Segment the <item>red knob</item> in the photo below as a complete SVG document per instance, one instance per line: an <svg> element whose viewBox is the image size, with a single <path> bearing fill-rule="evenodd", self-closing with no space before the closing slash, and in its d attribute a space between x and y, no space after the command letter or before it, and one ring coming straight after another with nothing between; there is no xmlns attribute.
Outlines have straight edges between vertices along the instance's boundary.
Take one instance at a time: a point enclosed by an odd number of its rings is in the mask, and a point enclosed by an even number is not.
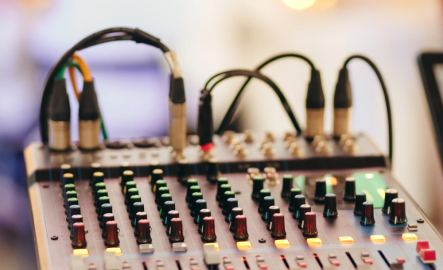
<svg viewBox="0 0 443 270"><path fill-rule="evenodd" d="M171 243L182 242L184 241L183 228L182 220L179 218L174 218L169 222L171 222L170 227L169 240Z"/></svg>
<svg viewBox="0 0 443 270"><path fill-rule="evenodd" d="M248 231L247 228L247 221L246 216L242 215L239 215L235 217L236 221L236 230L234 233L234 239L240 241L244 241L248 239L249 237Z"/></svg>
<svg viewBox="0 0 443 270"><path fill-rule="evenodd" d="M205 217L203 220L203 232L201 238L203 242L213 242L217 239L215 231L215 225L214 218L212 217Z"/></svg>
<svg viewBox="0 0 443 270"><path fill-rule="evenodd" d="M118 246L120 242L119 239L118 233L118 229L116 221L108 221L105 226L105 245L109 247Z"/></svg>
<svg viewBox="0 0 443 270"><path fill-rule="evenodd" d="M85 248L87 244L85 234L85 228L84 223L80 222L76 223L74 223L72 229L72 247L75 248Z"/></svg>
<svg viewBox="0 0 443 270"><path fill-rule="evenodd" d="M313 212L307 212L305 215L305 225L303 228L303 235L306 237L314 237L318 235L318 232L316 226L316 214Z"/></svg>
<svg viewBox="0 0 443 270"><path fill-rule="evenodd" d="M282 239L286 237L285 224L284 215L281 213L277 213L272 216L272 220L270 225L271 231L271 236L276 239Z"/></svg>
<svg viewBox="0 0 443 270"><path fill-rule="evenodd" d="M147 244L152 242L151 233L151 229L149 221L146 219L142 219L137 222L136 232L137 238L137 243L140 244Z"/></svg>

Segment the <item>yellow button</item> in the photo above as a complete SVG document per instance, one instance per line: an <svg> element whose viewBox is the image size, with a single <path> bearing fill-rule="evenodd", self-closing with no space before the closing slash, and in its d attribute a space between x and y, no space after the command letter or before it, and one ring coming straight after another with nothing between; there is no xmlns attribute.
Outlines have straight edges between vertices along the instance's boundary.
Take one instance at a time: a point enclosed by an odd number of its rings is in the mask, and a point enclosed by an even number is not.
<svg viewBox="0 0 443 270"><path fill-rule="evenodd" d="M220 247L218 243L207 243L203 245L210 245L214 246L217 251L220 250Z"/></svg>
<svg viewBox="0 0 443 270"><path fill-rule="evenodd" d="M290 247L290 243L287 239L284 239L280 240L275 240L274 242L275 246L279 249L283 249L288 248Z"/></svg>
<svg viewBox="0 0 443 270"><path fill-rule="evenodd" d="M418 238L416 234L410 233L406 233L402 234L402 236L403 240L408 241L416 241Z"/></svg>
<svg viewBox="0 0 443 270"><path fill-rule="evenodd" d="M73 252L74 255L81 255L83 257L88 257L89 255L89 253L87 249L74 249Z"/></svg>
<svg viewBox="0 0 443 270"><path fill-rule="evenodd" d="M106 251L109 252L114 252L116 256L120 256L122 253L121 248L117 247L113 248L107 248Z"/></svg>
<svg viewBox="0 0 443 270"><path fill-rule="evenodd" d="M240 241L242 242L237 242L237 248L240 250L247 250L252 248L252 244L248 241Z"/></svg>
<svg viewBox="0 0 443 270"><path fill-rule="evenodd" d="M307 240L307 244L311 247L320 246L322 245L322 242L320 238L308 238Z"/></svg>
<svg viewBox="0 0 443 270"><path fill-rule="evenodd" d="M352 237L348 236L342 236L340 237L339 238L339 242L342 244L352 244L354 243L354 239Z"/></svg>
<svg viewBox="0 0 443 270"><path fill-rule="evenodd" d="M386 240L384 236L382 235L371 235L370 238L373 243L379 243L386 242Z"/></svg>

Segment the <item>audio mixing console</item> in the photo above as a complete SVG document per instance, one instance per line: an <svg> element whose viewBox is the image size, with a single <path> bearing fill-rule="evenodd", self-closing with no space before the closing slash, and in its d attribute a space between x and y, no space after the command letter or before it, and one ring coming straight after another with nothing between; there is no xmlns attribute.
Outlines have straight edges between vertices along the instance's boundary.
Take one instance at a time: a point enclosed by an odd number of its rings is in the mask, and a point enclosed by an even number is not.
<svg viewBox="0 0 443 270"><path fill-rule="evenodd" d="M309 142L289 134L281 137L270 134L226 132L223 136L215 136L212 157L202 157L197 136L190 136L183 155L187 158L176 162L170 156L171 146L166 138L154 138L142 141L109 143L92 152L80 151L74 147L72 151L63 153L51 152L42 143L32 143L25 151L25 156L39 265L40 269L55 269L90 270L94 269L175 270L218 269L222 270L271 269L437 269L443 268L443 243L441 238L412 199L391 175L388 163L375 145L362 133L341 142L331 139Z"/></svg>

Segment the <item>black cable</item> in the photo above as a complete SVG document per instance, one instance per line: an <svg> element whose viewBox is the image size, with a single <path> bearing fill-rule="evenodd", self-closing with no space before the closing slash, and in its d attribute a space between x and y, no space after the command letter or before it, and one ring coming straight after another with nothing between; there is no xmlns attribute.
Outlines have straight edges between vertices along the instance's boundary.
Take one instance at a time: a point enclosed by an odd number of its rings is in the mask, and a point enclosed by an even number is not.
<svg viewBox="0 0 443 270"><path fill-rule="evenodd" d="M392 117L390 101L386 85L380 71L379 70L375 64L368 58L364 56L360 55L352 55L345 61L343 67L345 68L352 59L360 59L366 62L374 71L380 83L383 93L385 101L387 115L388 127L388 141L389 155L389 159L392 167L393 151L393 136Z"/></svg>
<svg viewBox="0 0 443 270"><path fill-rule="evenodd" d="M239 105L240 97L244 90L251 80L253 78L248 77L238 92L230 106L223 119L216 133L221 134L227 129L229 124L232 120ZM311 69L316 70L315 66L312 61L305 56L300 54L290 53L278 55L269 59L257 67L255 71L259 71L264 67L273 62L280 59L289 57L298 58L305 61L310 65ZM220 75L218 74L212 77L211 80ZM302 135L299 132L298 135Z"/></svg>
<svg viewBox="0 0 443 270"><path fill-rule="evenodd" d="M52 91L53 79L58 71L67 60L77 51L100 44L121 40L132 40L138 43L142 43L154 46L162 50L164 53L170 51L167 46L160 42L160 40L138 29L135 29L123 27L117 27L113 28L105 29L92 34L81 40L65 53L53 67L50 71L46 79L44 86L40 109L40 128L42 143L48 143L48 125L47 121L48 117L48 106Z"/></svg>
<svg viewBox="0 0 443 270"><path fill-rule="evenodd" d="M271 87L277 95L280 100L292 123L298 134L301 134L301 129L295 116L286 99L284 95L276 84L268 77L264 75L257 71L241 70L232 70L223 72L218 76L224 76L213 84L209 90L211 92L218 84L227 79L232 77L245 76L260 79Z"/></svg>

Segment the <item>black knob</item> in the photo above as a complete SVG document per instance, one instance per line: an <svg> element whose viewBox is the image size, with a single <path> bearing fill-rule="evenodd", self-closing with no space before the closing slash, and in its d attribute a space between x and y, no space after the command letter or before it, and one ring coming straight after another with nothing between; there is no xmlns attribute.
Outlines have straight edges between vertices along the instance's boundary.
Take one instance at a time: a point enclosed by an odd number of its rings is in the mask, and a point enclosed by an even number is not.
<svg viewBox="0 0 443 270"><path fill-rule="evenodd" d="M292 188L291 190L289 206L289 211L294 213L296 204L295 201L295 196L300 195L301 195L301 189L297 188Z"/></svg>
<svg viewBox="0 0 443 270"><path fill-rule="evenodd" d="M352 212L356 215L362 215L363 211L363 204L366 200L366 194L364 193L357 193L356 195L354 211Z"/></svg>
<svg viewBox="0 0 443 270"><path fill-rule="evenodd" d="M89 177L90 183L93 178L93 174L96 172L101 172L101 164L99 163L92 163L90 166Z"/></svg>
<svg viewBox="0 0 443 270"><path fill-rule="evenodd" d="M252 199L258 201L260 198L260 192L264 187L264 178L260 176L255 176L253 179L253 188L251 196Z"/></svg>
<svg viewBox="0 0 443 270"><path fill-rule="evenodd" d="M212 183L216 183L216 182L219 177L220 173L219 169L219 165L216 159L210 159L207 163L207 167L206 176L207 180Z"/></svg>
<svg viewBox="0 0 443 270"><path fill-rule="evenodd" d="M129 188L125 194L125 205L128 205L129 204L129 200L131 196L135 195L139 195L139 192L137 188L130 188L130 190Z"/></svg>
<svg viewBox="0 0 443 270"><path fill-rule="evenodd" d="M263 204L263 208L262 219L263 221L267 221L269 217L269 207L275 205L275 201L273 197L272 196L268 196L264 198Z"/></svg>
<svg viewBox="0 0 443 270"><path fill-rule="evenodd" d="M159 203L157 207L160 212L161 210L162 209L164 204L168 201L172 201L172 197L171 194L167 193L163 194L162 193L162 197L161 195Z"/></svg>
<svg viewBox="0 0 443 270"><path fill-rule="evenodd" d="M95 172L92 177L89 183L91 187L94 187L96 183L104 182L104 176L103 172Z"/></svg>
<svg viewBox="0 0 443 270"><path fill-rule="evenodd" d="M286 199L290 198L291 194L291 190L293 187L293 176L289 174L283 176L283 181L281 195L282 198Z"/></svg>
<svg viewBox="0 0 443 270"><path fill-rule="evenodd" d="M204 222L204 218L206 217L210 217L211 215L211 211L208 209L201 209L198 216L198 231L201 235L203 232Z"/></svg>
<svg viewBox="0 0 443 270"><path fill-rule="evenodd" d="M139 202L141 202L141 197L138 195L134 195L130 197L128 205L127 210L129 214L130 219L134 218L133 217L132 214L134 211L134 203Z"/></svg>
<svg viewBox="0 0 443 270"><path fill-rule="evenodd" d="M126 186L128 182L133 182L134 178L134 174L133 171L129 170L125 170L127 171L124 171L121 177L121 179L120 184L122 193L125 193L126 189L127 190Z"/></svg>
<svg viewBox="0 0 443 270"><path fill-rule="evenodd" d="M70 191L76 191L75 189L75 185L73 184L66 184L63 188L63 193L65 194Z"/></svg>
<svg viewBox="0 0 443 270"><path fill-rule="evenodd" d="M166 232L168 236L169 234L171 224L171 220L174 218L179 218L179 212L176 210L173 210L169 211L165 220L163 224L165 225L166 223Z"/></svg>
<svg viewBox="0 0 443 270"><path fill-rule="evenodd" d="M70 198L77 198L78 196L77 192L74 190L75 191L70 190L72 191L68 191L64 194L65 200L65 204L66 202L66 200ZM67 185L69 185L68 183Z"/></svg>
<svg viewBox="0 0 443 270"><path fill-rule="evenodd" d="M66 202L66 208L65 212L66 216L68 214L68 210L70 207L70 206L74 205L78 205L78 199L76 198L69 198Z"/></svg>
<svg viewBox="0 0 443 270"><path fill-rule="evenodd" d="M184 241L183 227L182 220L179 218L174 218L169 222L171 222L169 234L169 240L171 243L182 242Z"/></svg>
<svg viewBox="0 0 443 270"><path fill-rule="evenodd" d="M198 186L198 183L196 179L188 179L187 184L186 203L187 202L189 203L191 196L193 192L198 192L196 191L191 191L191 187L194 186ZM200 192L200 191L201 190L197 191Z"/></svg>
<svg viewBox="0 0 443 270"><path fill-rule="evenodd" d="M70 164L63 164L60 166L61 172L61 177L63 177L63 175L67 173L71 173L72 175L72 169ZM60 182L61 186L63 186L62 183L61 184Z"/></svg>
<svg viewBox="0 0 443 270"><path fill-rule="evenodd" d="M155 181L158 180L157 178L154 182L153 179L153 175L155 170L160 169L160 166L158 162L157 161L153 161L149 166L149 170L150 184L155 184ZM160 178L158 179L163 179L161 178Z"/></svg>
<svg viewBox="0 0 443 270"><path fill-rule="evenodd" d="M401 198L397 198L392 200L391 207L391 211L389 219L389 222L395 224L403 224L407 222L408 220L406 216L405 204L405 200Z"/></svg>
<svg viewBox="0 0 443 270"><path fill-rule="evenodd" d="M243 210L241 208L237 207L232 209L230 217L230 225L229 227L231 232L235 232L237 228L236 217L240 215L243 215Z"/></svg>
<svg viewBox="0 0 443 270"><path fill-rule="evenodd" d="M136 228L137 228L137 226L138 222L143 219L147 219L147 213L145 212L137 212L135 215L133 222L131 222L131 225ZM135 233L135 236L137 236L137 229L136 229L134 233Z"/></svg>
<svg viewBox="0 0 443 270"><path fill-rule="evenodd" d="M332 193L330 193L325 195L325 203L324 207L323 216L326 218L336 218L338 214L337 209L336 199L336 195Z"/></svg>
<svg viewBox="0 0 443 270"><path fill-rule="evenodd" d="M220 200L219 205L222 209L226 209L225 208L227 204L228 199L233 198L235 198L235 193L232 191L226 191L223 195L223 197L221 201ZM223 214L223 211L222 212Z"/></svg>
<svg viewBox="0 0 443 270"><path fill-rule="evenodd" d="M61 187L65 186L67 184L74 184L74 175L71 173L64 173L66 174L62 174L62 176L61 180L62 180L60 184Z"/></svg>
<svg viewBox="0 0 443 270"><path fill-rule="evenodd" d="M161 169L155 169L152 171L151 178L151 188L152 192L155 192L156 190L156 184L158 180L163 180L164 176L163 175L163 170Z"/></svg>
<svg viewBox="0 0 443 270"><path fill-rule="evenodd" d="M191 210L191 216L195 218L194 221L194 223L199 224L197 223L197 219L198 213L199 213L201 209L207 209L207 204L206 200L202 199L197 199L194 204L192 209Z"/></svg>
<svg viewBox="0 0 443 270"><path fill-rule="evenodd" d="M368 201L367 201L363 203L363 210L361 218L360 223L365 226L370 226L375 224L374 214L373 203Z"/></svg>
<svg viewBox="0 0 443 270"><path fill-rule="evenodd" d="M270 230L272 229L272 216L273 218L274 214L276 214L280 213L280 208L281 207L273 205L275 206L270 206L268 212L269 217L267 221L267 229Z"/></svg>
<svg viewBox="0 0 443 270"><path fill-rule="evenodd" d="M203 220L203 231L201 237L202 241L206 243L211 242L215 242L217 238L216 236L215 229L215 225L214 218L212 217L205 217Z"/></svg>
<svg viewBox="0 0 443 270"><path fill-rule="evenodd" d="M314 201L317 203L324 203L325 199L326 191L326 183L325 179L317 179L316 181L315 194Z"/></svg>
<svg viewBox="0 0 443 270"><path fill-rule="evenodd" d="M318 235L317 227L316 226L316 214L313 212L309 212L305 213L305 224L303 228L303 235L306 237L314 237Z"/></svg>
<svg viewBox="0 0 443 270"><path fill-rule="evenodd" d="M95 195L97 191L102 189L106 189L106 186L104 182L99 182L94 185L92 193Z"/></svg>
<svg viewBox="0 0 443 270"><path fill-rule="evenodd" d="M87 245L85 234L85 228L83 223L81 222L77 223L74 223L72 227L72 241L71 243L73 248L85 248Z"/></svg>
<svg viewBox="0 0 443 270"><path fill-rule="evenodd" d="M96 207L99 207L99 198L104 197L108 197L108 193L106 189L101 189L100 191L99 189L95 195L95 201L94 203Z"/></svg>
<svg viewBox="0 0 443 270"><path fill-rule="evenodd" d="M299 215L299 220L298 218L299 223L298 226L301 230L302 229L305 227L306 222L305 217L306 213L311 212L311 206L308 204L304 204L300 206Z"/></svg>
<svg viewBox="0 0 443 270"><path fill-rule="evenodd" d="M190 201L188 207L191 211L192 210L196 201L200 199L203 199L203 196L201 192L194 192L191 196Z"/></svg>
<svg viewBox="0 0 443 270"><path fill-rule="evenodd" d="M268 189L263 189L260 191L260 195L258 211L259 213L263 213L264 209L264 204L263 206L264 200L264 198L268 196L271 196L271 191Z"/></svg>
<svg viewBox="0 0 443 270"><path fill-rule="evenodd" d="M271 236L275 239L283 239L286 237L285 224L284 215L280 213L277 213L272 216L270 227L271 231Z"/></svg>
<svg viewBox="0 0 443 270"><path fill-rule="evenodd" d="M160 199L163 194L165 194L169 193L169 188L166 186L158 188L156 192L155 193L155 203L159 204L160 203Z"/></svg>
<svg viewBox="0 0 443 270"><path fill-rule="evenodd" d="M225 191L229 191L226 189L221 189L221 186L225 184L228 184L228 179L224 177L220 177L217 181L217 191L216 200L219 201L222 197Z"/></svg>
<svg viewBox="0 0 443 270"><path fill-rule="evenodd" d="M140 202L134 202L131 208L131 213L130 211L129 216L130 220L134 220L136 213L141 212L145 212L144 205L144 203Z"/></svg>
<svg viewBox="0 0 443 270"><path fill-rule="evenodd" d="M166 187L167 185L166 181L165 181L161 179L159 180L158 180L151 186L152 188L152 192L155 193L156 193L158 189L162 187Z"/></svg>
<svg viewBox="0 0 443 270"><path fill-rule="evenodd" d="M177 173L177 178L178 182L183 183L181 184L186 184L187 180L190 178L189 165L188 161L184 159L183 159L178 162Z"/></svg>
<svg viewBox="0 0 443 270"><path fill-rule="evenodd" d="M229 198L225 204L225 206L222 212L225 216L225 221L228 222L229 222L229 217L231 213L232 209L238 207L238 200L235 198Z"/></svg>
<svg viewBox="0 0 443 270"><path fill-rule="evenodd" d="M110 204L102 204L100 207L99 215L98 216L98 220L101 221L103 217L103 215L108 213L112 213L112 205Z"/></svg>
<svg viewBox="0 0 443 270"><path fill-rule="evenodd" d="M105 225L105 245L108 247L113 247L118 246L120 242L119 239L118 233L118 229L116 221L108 221Z"/></svg>
<svg viewBox="0 0 443 270"><path fill-rule="evenodd" d="M122 162L119 168L119 177L122 177L123 173L125 172L123 171L130 170L131 170L130 165L130 163L126 162L123 163Z"/></svg>
<svg viewBox="0 0 443 270"><path fill-rule="evenodd" d="M135 181L128 181L125 186L124 191L124 193L128 192L126 191L132 188L137 188L137 185Z"/></svg>
<svg viewBox="0 0 443 270"><path fill-rule="evenodd" d="M79 205L71 205L68 209L68 214L66 220L68 223L69 224L73 215L81 215L81 210Z"/></svg>
<svg viewBox="0 0 443 270"><path fill-rule="evenodd" d="M173 201L165 201L162 208L160 211L160 216L162 220L163 223L164 221L167 216L167 214L169 211L176 210L175 202Z"/></svg>
<svg viewBox="0 0 443 270"><path fill-rule="evenodd" d="M301 205L305 204L306 202L305 196L300 194L293 197L295 198L291 200L292 202L293 203L289 206L290 210L292 208L293 215L292 216L293 218L298 220L300 215L300 209Z"/></svg>
<svg viewBox="0 0 443 270"><path fill-rule="evenodd" d="M235 231L233 236L234 238L234 240L240 241L244 241L248 239L249 237L249 236L247 228L247 221L246 216L242 215L238 215L235 217L236 227L236 231Z"/></svg>
<svg viewBox="0 0 443 270"><path fill-rule="evenodd" d="M137 243L140 244L147 244L152 243L151 233L151 229L149 221L146 219L142 219L137 223L136 232L137 232L136 235Z"/></svg>
<svg viewBox="0 0 443 270"><path fill-rule="evenodd" d="M82 215L74 215L71 217L70 224L69 222L68 227L71 231L70 239L71 237L71 240L73 236L72 231L72 225L75 223L83 223L83 219Z"/></svg>
<svg viewBox="0 0 443 270"><path fill-rule="evenodd" d="M351 177L347 177L345 180L345 189L343 199L346 201L351 202L355 201L356 192L355 185L355 178Z"/></svg>
<svg viewBox="0 0 443 270"><path fill-rule="evenodd" d="M387 189L385 192L385 198L384 205L382 209L382 212L388 215L390 215L392 210L391 207L392 200L398 198L398 191L394 189Z"/></svg>
<svg viewBox="0 0 443 270"><path fill-rule="evenodd" d="M102 234L103 238L105 237L105 233L104 232L106 223L109 221L114 221L115 219L114 215L112 213L108 213L103 215L102 220L100 223L100 228L104 229L103 230Z"/></svg>
<svg viewBox="0 0 443 270"><path fill-rule="evenodd" d="M224 195L227 191L231 191L231 185L227 184L222 184L219 189L220 193L219 200L218 198L219 203L219 207L221 207L222 208L224 204L225 199Z"/></svg>

